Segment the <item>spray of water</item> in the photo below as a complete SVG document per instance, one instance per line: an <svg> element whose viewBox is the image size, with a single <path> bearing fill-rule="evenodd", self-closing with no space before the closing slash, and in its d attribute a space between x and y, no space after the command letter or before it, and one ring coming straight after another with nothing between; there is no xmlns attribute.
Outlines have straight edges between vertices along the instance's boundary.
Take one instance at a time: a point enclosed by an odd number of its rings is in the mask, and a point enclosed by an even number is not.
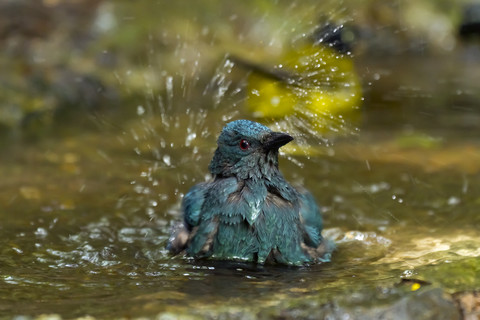
<svg viewBox="0 0 480 320"><path fill-rule="evenodd" d="M188 33L175 33L175 29L163 31L162 37L168 40L171 50L166 50L151 45L144 74L137 76L142 79L145 92L144 103L134 106L137 115L126 134L133 140L132 146L137 157L133 164L139 168L139 176L131 181L135 196L130 200L137 204L133 210L143 210L150 221L165 220L165 214L177 215L178 203L190 186L208 177L207 166L215 147L215 140L225 123L235 119L246 118L261 122L276 130L288 132L296 137L296 144L284 151L291 163L303 168L305 161L321 161L318 155L331 154L331 147L336 137L357 134L356 124L345 117L343 110L337 111L334 105L340 102L347 104L347 109L358 110L360 95L357 82L336 62L352 59L349 52L332 54L332 49L324 46L306 45L314 31L326 23L319 21L319 12L327 12L317 4L301 5L296 2L283 8L285 12L281 15L277 13L255 12L249 16L230 15L222 23L226 26L244 21L232 39L225 40L215 26L220 21L215 21L210 25L203 22L200 28L195 29L188 27ZM280 114L273 115L262 111L264 101L281 104L287 109ZM268 93L269 80L278 88L283 98ZM335 19L342 15L340 9L327 9ZM322 35L329 38L337 30L333 29ZM307 49L293 50L301 44ZM122 199L121 207L130 201ZM289 18L279 20L280 15Z"/></svg>

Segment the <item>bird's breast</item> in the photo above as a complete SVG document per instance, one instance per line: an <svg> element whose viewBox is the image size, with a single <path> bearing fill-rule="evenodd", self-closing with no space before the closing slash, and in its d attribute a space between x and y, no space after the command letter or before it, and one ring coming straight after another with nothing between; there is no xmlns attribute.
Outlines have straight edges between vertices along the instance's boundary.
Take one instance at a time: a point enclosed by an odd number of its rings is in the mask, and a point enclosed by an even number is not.
<svg viewBox="0 0 480 320"><path fill-rule="evenodd" d="M259 201L255 201L254 203L250 204L250 209L248 213L247 211L246 218L247 222L251 225L253 225L259 216L261 212L261 202Z"/></svg>

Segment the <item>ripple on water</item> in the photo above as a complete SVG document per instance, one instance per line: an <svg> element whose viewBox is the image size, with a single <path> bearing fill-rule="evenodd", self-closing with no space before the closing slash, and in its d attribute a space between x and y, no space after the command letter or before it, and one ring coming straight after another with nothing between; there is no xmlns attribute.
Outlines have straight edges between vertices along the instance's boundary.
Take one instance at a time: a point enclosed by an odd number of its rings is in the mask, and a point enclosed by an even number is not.
<svg viewBox="0 0 480 320"><path fill-rule="evenodd" d="M448 261L463 260L461 259L480 257L480 236L468 232L464 230L459 230L460 234L451 233L432 236L426 236L421 234L405 239L401 246L397 246L396 250L391 252L382 259L382 262L392 263L393 262L399 262L411 268L426 265Z"/></svg>

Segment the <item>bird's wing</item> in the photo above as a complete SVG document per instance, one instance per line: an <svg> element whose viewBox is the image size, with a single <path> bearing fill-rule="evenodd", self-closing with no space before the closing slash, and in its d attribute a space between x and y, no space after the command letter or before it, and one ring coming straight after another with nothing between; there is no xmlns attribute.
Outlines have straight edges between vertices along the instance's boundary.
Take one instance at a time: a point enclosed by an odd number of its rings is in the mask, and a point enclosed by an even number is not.
<svg viewBox="0 0 480 320"><path fill-rule="evenodd" d="M201 183L192 187L189 191L184 197L182 203L182 209L184 213L184 222L186 226L189 230L198 225L200 220L201 214L201 210L204 202L206 189L207 191L206 183Z"/></svg>
<svg viewBox="0 0 480 320"><path fill-rule="evenodd" d="M309 192L305 190L301 190L299 199L300 205L300 212L301 220L305 230L304 240L306 245L316 248L320 245L322 241L322 237L321 232L323 228L323 222L319 206L316 203L313 197Z"/></svg>
<svg viewBox="0 0 480 320"><path fill-rule="evenodd" d="M238 189L238 183L235 177L229 178L221 178L209 183L201 184L197 185L191 189L184 199L184 206L185 222L189 224L192 229L187 250L188 254L195 257L204 257L209 256L212 252L212 246L214 243L214 238L217 234L220 218L224 213L227 207L228 199L229 195Z"/></svg>
<svg viewBox="0 0 480 320"><path fill-rule="evenodd" d="M167 249L174 254L178 254L185 249L192 232L192 229L199 224L201 210L204 200L205 183L201 183L196 185L190 189L183 199L182 204L182 209L184 216L184 221L175 225L172 229L167 246Z"/></svg>
<svg viewBox="0 0 480 320"><path fill-rule="evenodd" d="M198 258L207 257L211 255L211 253L214 235L218 232L218 217L213 217L208 219L204 220L196 227L192 231L191 235L190 240L186 249L187 253L191 256Z"/></svg>

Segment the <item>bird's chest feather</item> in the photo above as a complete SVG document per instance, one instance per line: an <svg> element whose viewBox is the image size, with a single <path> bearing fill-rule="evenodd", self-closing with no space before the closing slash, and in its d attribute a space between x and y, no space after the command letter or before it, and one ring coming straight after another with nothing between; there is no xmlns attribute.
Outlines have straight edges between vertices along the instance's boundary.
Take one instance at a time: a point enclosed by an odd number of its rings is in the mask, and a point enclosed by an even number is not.
<svg viewBox="0 0 480 320"><path fill-rule="evenodd" d="M272 251L284 254L292 254L297 259L296 255L302 255L301 244L302 235L300 217L299 203L295 191L290 185L277 183L273 185L263 182L243 180L237 181L234 188L233 179L228 181L223 181L215 186L209 193L215 200L208 200L208 208L205 212L205 221L215 221L216 227L211 235L211 254L216 257L249 260L265 261Z"/></svg>
<svg viewBox="0 0 480 320"><path fill-rule="evenodd" d="M255 253L258 259L265 260L272 250L286 251L286 247L290 248L298 246L301 233L299 227L300 223L298 203L289 201L284 198L277 192L272 192L265 186L259 186L242 188L240 192L233 192L228 198L228 204L219 218L219 225L215 240L215 253L221 255L232 255L236 257L248 257Z"/></svg>
<svg viewBox="0 0 480 320"><path fill-rule="evenodd" d="M278 188L274 188L264 183L256 183L247 181L241 183L236 191L230 194L227 199L227 204L221 214L221 221L227 224L232 224L243 223L248 227L255 230L264 229L268 229L272 232L281 225L285 223L292 223L295 219L299 217L298 202L287 200L288 197L282 195L283 190Z"/></svg>

